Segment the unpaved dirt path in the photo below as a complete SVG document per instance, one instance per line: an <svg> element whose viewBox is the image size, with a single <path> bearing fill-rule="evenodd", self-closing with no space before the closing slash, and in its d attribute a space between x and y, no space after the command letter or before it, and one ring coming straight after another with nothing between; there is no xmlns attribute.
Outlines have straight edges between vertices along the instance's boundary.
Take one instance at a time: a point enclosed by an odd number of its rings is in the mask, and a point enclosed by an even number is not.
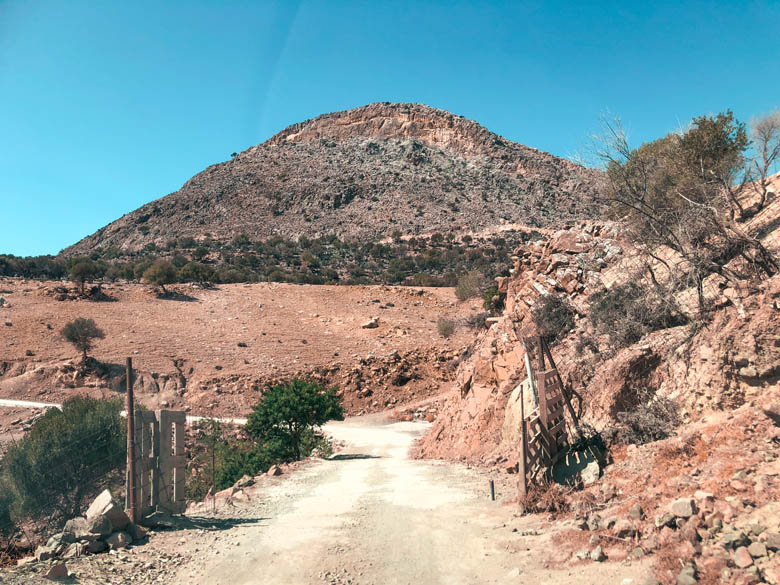
<svg viewBox="0 0 780 585"><path fill-rule="evenodd" d="M544 559L549 547L549 535L533 528L541 519L525 518L521 520L526 532L517 530L512 508L489 500L486 477L456 464L410 460L406 456L410 444L427 428L427 424L407 422L388 424L375 416L327 425L327 432L349 445L332 460L316 462L264 493L262 505L258 502L259 521L236 525L180 568L173 582L240 585L257 584L430 584L537 583L571 583L575 582L622 583L624 578L646 574L640 566L596 565L548 569Z"/></svg>

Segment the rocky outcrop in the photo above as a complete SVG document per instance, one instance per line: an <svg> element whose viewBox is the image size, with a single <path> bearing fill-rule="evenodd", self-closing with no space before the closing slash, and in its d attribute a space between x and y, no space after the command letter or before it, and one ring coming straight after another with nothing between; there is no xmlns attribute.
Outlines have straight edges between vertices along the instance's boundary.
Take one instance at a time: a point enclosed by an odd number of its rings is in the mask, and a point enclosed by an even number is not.
<svg viewBox="0 0 780 585"><path fill-rule="evenodd" d="M507 223L548 226L592 216L597 212L593 197L598 172L505 139L464 118L423 105L383 103L326 115L289 127L265 143L246 150L229 161L213 165L186 182L179 191L152 202L119 219L64 251L66 255L86 254L99 247L131 253L153 243L163 248L170 240L181 237L210 238L227 241L242 233L257 241L276 235L292 238L333 234L366 242L387 237L395 230L410 236L438 232L478 232Z"/></svg>

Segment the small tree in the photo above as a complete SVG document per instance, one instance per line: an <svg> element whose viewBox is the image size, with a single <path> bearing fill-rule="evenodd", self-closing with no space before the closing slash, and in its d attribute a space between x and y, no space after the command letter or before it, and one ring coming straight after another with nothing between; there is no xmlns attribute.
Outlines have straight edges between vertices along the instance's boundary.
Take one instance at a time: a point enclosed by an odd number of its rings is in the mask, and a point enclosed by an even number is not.
<svg viewBox="0 0 780 585"><path fill-rule="evenodd" d="M452 320L444 317L440 317L437 322L437 329L439 334L444 338L449 338L454 333L455 329L455 322Z"/></svg>
<svg viewBox="0 0 780 585"><path fill-rule="evenodd" d="M87 363L87 353L93 346L94 339L104 339L105 333L98 327L93 319L81 318L76 318L75 320L68 322L61 331L62 337L77 349L82 352L82 359L83 363Z"/></svg>
<svg viewBox="0 0 780 585"><path fill-rule="evenodd" d="M485 277L478 271L474 270L461 275L458 279L456 287L456 295L459 300L464 301L470 298L481 296L485 288Z"/></svg>
<svg viewBox="0 0 780 585"><path fill-rule="evenodd" d="M255 407L248 420L246 427L247 432L261 442L274 446L281 458L301 460L301 446L307 435L329 420L344 420L344 411L336 388L325 388L314 382L298 379L294 379L290 382L269 387L260 403Z"/></svg>
<svg viewBox="0 0 780 585"><path fill-rule="evenodd" d="M62 410L51 409L35 424L27 435L9 447L0 471L0 493L5 493L11 502L11 512L14 519L40 519L54 517L66 518L78 515L81 511L82 500L89 494L97 491L98 482L109 473L122 467L126 459L126 424L120 416L121 404L119 400L106 401L83 397L74 397L63 402Z"/></svg>
<svg viewBox="0 0 780 585"><path fill-rule="evenodd" d="M177 276L177 271L174 265L170 262L163 260L158 260L143 272L143 278L148 281L159 286L163 294L167 294L165 287L166 284L172 284L176 282Z"/></svg>
<svg viewBox="0 0 780 585"><path fill-rule="evenodd" d="M95 278L98 273L98 267L95 262L88 258L76 260L69 269L69 277L71 281L78 284L82 296L85 292L85 284Z"/></svg>

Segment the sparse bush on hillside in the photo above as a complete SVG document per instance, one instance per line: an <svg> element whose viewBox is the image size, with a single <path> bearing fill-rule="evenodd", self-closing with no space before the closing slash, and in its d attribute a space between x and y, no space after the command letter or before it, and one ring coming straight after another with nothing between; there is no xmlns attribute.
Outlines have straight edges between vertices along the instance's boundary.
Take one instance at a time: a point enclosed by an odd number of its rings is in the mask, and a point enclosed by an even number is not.
<svg viewBox="0 0 780 585"><path fill-rule="evenodd" d="M683 324L687 321L681 311L677 308L672 296L653 289L630 282L595 294L592 299L590 318L596 332L607 335L612 345L619 349L637 342L650 332Z"/></svg>
<svg viewBox="0 0 780 585"><path fill-rule="evenodd" d="M75 397L64 401L62 410L50 409L22 439L10 445L0 467L0 490L10 501L10 512L13 520L35 520L53 517L60 519L79 515L84 498L96 492L100 482L112 472L121 468L126 462L126 428L124 420L120 416L121 404L119 400L106 401L83 397Z"/></svg>
<svg viewBox="0 0 780 585"><path fill-rule="evenodd" d="M93 319L81 318L76 318L66 324L61 331L62 337L77 349L82 352L82 362L86 365L88 358L88 352L93 346L94 339L104 339L105 333L97 325Z"/></svg>
<svg viewBox="0 0 780 585"><path fill-rule="evenodd" d="M674 434L676 429L682 422L678 405L674 400L656 395L650 389L645 389L638 394L639 402L635 408L629 411L617 413L616 417L619 425L610 430L611 442L621 444L643 444L664 439Z"/></svg>
<svg viewBox="0 0 780 585"><path fill-rule="evenodd" d="M505 300L505 295L500 293L498 289L498 285L494 284L483 293L483 308L493 314L498 315L503 311Z"/></svg>
<svg viewBox="0 0 780 585"><path fill-rule="evenodd" d="M459 276L456 288L456 295L459 300L464 301L476 297L481 296L486 287L485 278L479 271L470 271Z"/></svg>
<svg viewBox="0 0 780 585"><path fill-rule="evenodd" d="M454 333L456 326L455 322L452 320L444 317L440 317L437 322L437 330L440 335L444 338L448 338Z"/></svg>
<svg viewBox="0 0 780 585"><path fill-rule="evenodd" d="M490 317L490 313L486 312L481 312L475 314L469 315L466 320L468 326L474 329L478 330L482 329L486 329L488 325L486 319Z"/></svg>
<svg viewBox="0 0 780 585"><path fill-rule="evenodd" d="M532 317L539 333L548 344L552 344L566 335L574 326L575 311L569 302L564 298L554 294L540 296L532 310Z"/></svg>

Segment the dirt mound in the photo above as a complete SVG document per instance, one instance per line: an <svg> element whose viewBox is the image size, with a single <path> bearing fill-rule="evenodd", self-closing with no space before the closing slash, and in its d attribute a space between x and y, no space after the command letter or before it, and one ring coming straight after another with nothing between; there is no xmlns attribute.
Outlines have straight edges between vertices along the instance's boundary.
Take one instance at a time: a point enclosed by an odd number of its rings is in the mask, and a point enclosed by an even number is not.
<svg viewBox="0 0 780 585"><path fill-rule="evenodd" d="M228 241L241 233L256 241L278 235L289 238L335 234L364 241L380 240L399 230L404 235L451 231L474 232L517 221L529 225L549 225L581 218L594 213L593 188L596 172L534 149L508 141L472 122L444 111L416 104L373 104L362 108L330 114L290 127L263 144L248 149L227 162L215 164L186 182L179 191L137 209L64 251L68 254L88 254L98 247L114 248L121 252L137 251L151 243L163 248L168 241L181 237L206 238Z"/></svg>

